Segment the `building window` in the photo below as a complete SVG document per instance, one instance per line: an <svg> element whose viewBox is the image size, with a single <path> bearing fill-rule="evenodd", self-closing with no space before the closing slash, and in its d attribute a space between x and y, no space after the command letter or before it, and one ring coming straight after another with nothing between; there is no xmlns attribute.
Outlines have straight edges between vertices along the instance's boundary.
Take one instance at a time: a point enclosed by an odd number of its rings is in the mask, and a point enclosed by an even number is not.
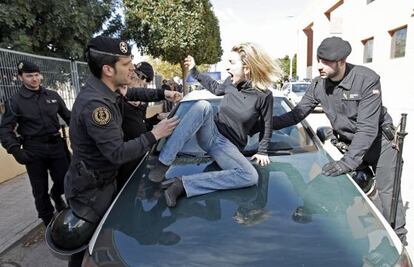
<svg viewBox="0 0 414 267"><path fill-rule="evenodd" d="M407 30L407 25L404 26L390 31L389 32L390 36L391 34L391 58L405 57L406 44Z"/></svg>
<svg viewBox="0 0 414 267"><path fill-rule="evenodd" d="M367 4L369 4L374 1L376 0L367 0Z"/></svg>
<svg viewBox="0 0 414 267"><path fill-rule="evenodd" d="M369 63L373 61L373 50L374 38L372 37L361 41L364 46L363 63Z"/></svg>

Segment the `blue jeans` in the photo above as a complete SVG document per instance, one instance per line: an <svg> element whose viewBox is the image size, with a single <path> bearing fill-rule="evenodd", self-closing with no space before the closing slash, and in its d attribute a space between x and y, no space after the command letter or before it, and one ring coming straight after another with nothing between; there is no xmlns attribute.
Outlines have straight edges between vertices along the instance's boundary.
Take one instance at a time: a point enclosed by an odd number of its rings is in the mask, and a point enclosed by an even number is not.
<svg viewBox="0 0 414 267"><path fill-rule="evenodd" d="M244 157L237 147L221 134L220 134L214 121L214 113L211 104L207 101L202 100L195 103L185 115L183 115L179 124L164 146L159 157L160 162L166 165L171 165L175 159L177 154L183 147L186 142L192 138L195 133L199 146L215 160L222 170L182 176L182 181L188 198L189 197L204 194L218 190L233 189L251 186L257 184L258 180L258 173L249 160Z"/></svg>

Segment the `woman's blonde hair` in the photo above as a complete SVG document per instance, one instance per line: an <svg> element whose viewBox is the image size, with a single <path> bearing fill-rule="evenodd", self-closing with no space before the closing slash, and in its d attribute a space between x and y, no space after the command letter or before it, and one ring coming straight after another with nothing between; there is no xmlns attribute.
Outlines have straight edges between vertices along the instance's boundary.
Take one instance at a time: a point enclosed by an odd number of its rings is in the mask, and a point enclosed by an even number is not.
<svg viewBox="0 0 414 267"><path fill-rule="evenodd" d="M231 49L240 55L243 65L249 68L250 72L246 80L252 81L252 87L263 91L267 89L273 85L271 84L277 80L275 79L282 77L283 72L280 67L276 60L272 60L268 54L261 48L255 44L251 43L242 43L235 46Z"/></svg>

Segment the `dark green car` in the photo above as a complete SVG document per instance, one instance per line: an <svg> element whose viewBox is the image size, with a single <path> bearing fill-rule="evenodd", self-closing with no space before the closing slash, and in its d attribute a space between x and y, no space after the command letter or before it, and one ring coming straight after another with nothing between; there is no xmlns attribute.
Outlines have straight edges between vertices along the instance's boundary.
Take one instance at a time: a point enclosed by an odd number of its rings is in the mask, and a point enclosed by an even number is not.
<svg viewBox="0 0 414 267"><path fill-rule="evenodd" d="M180 198L176 207L171 209L167 207L160 183L151 182L148 178L163 142L159 142L152 152L145 156L102 220L91 241L84 260L85 266L347 266L411 266L408 256L397 237L371 202L348 176L328 177L321 175L321 166L331 160L307 122L273 132L270 148L271 164L265 167L255 166L259 174L259 185L243 189L222 191L190 198ZM174 176L217 170L218 166L191 139L168 172ZM274 96L274 114L280 114L290 110L291 106L285 98ZM252 136L245 150L246 156L253 155L258 144L258 136ZM177 109L184 113L195 102L187 96ZM216 107L220 100L216 97L207 97Z"/></svg>

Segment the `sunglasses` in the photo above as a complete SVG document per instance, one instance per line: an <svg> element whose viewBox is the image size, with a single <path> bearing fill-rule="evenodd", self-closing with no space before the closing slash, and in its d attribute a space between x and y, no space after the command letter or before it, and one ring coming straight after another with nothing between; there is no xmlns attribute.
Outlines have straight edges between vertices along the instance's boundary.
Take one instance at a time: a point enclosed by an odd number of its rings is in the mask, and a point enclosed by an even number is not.
<svg viewBox="0 0 414 267"><path fill-rule="evenodd" d="M139 71L136 71L137 77L142 80L147 80L147 76L143 73Z"/></svg>

